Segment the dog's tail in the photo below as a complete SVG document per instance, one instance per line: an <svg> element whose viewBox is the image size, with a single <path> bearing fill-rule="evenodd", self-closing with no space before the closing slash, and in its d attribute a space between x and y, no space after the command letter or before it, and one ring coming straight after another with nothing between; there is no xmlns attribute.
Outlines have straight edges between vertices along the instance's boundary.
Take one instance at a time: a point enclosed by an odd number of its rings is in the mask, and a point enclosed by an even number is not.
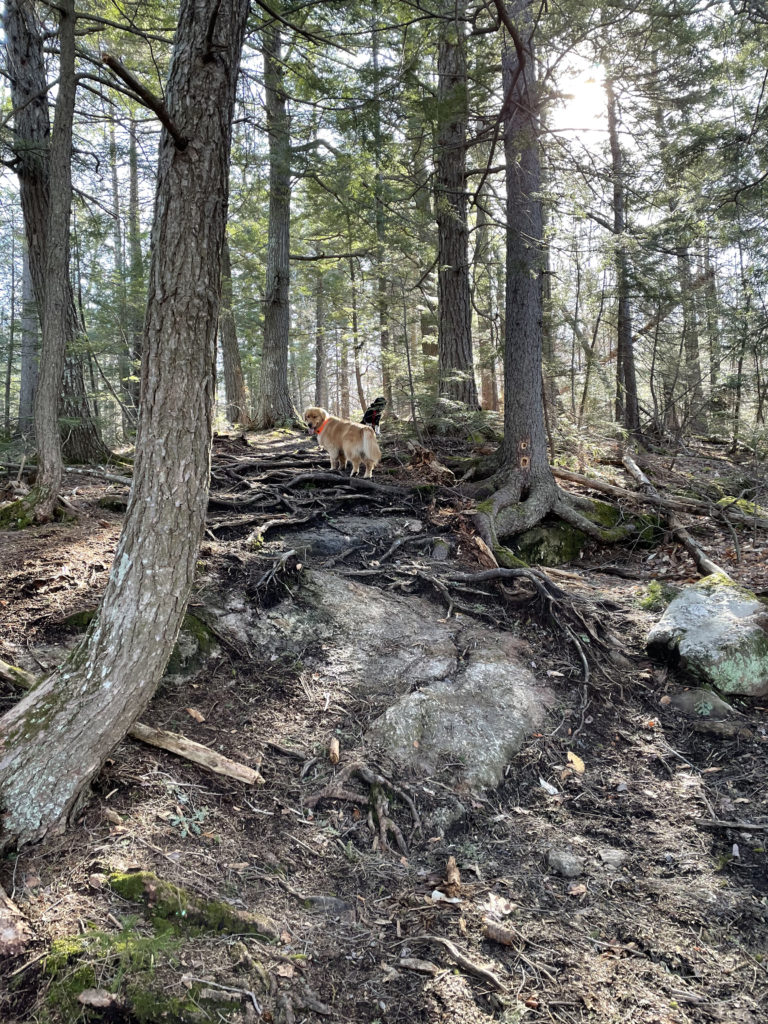
<svg viewBox="0 0 768 1024"><path fill-rule="evenodd" d="M363 450L365 457L378 463L381 459L381 451L378 444L374 430L371 426L367 425L363 427L363 436L362 440L363 446Z"/></svg>

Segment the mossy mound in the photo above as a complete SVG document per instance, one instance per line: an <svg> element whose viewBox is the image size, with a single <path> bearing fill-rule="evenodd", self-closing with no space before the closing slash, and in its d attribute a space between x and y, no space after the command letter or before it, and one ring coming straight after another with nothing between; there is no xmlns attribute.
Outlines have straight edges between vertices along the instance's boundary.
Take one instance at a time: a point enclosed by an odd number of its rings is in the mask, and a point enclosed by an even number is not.
<svg viewBox="0 0 768 1024"><path fill-rule="evenodd" d="M554 566L577 560L590 540L584 532L554 516L550 516L534 527L515 537L511 547L513 553L525 564ZM606 530L611 530L625 521L624 512L613 504L593 499L590 510L579 509L586 518ZM634 528L633 541L644 546L651 546L661 536L661 525L657 516L644 514L631 517Z"/></svg>
<svg viewBox="0 0 768 1024"><path fill-rule="evenodd" d="M251 934L263 940L276 941L279 935L278 926L267 917L238 909L219 901L202 901L185 890L161 879L152 872L140 871L131 873L115 873L109 876L109 883L113 890L127 900L144 905L156 929L178 929L229 934Z"/></svg>

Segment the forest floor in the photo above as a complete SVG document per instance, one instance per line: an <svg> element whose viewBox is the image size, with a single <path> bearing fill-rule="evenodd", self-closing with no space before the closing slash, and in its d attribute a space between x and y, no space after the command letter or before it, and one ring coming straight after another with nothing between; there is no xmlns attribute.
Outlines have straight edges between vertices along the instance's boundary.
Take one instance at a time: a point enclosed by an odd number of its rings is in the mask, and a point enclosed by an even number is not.
<svg viewBox="0 0 768 1024"><path fill-rule="evenodd" d="M589 546L577 562L544 573L598 617L610 643L588 650L587 666L554 617L545 618L527 586L487 587L488 599L459 612L432 579L439 570L418 546L368 539L329 559L295 549L292 534L319 522L343 530L346 516L408 516L448 543L450 563L467 573L484 565L467 520L471 503L450 486L423 487L440 472L393 435L382 438L385 457L371 488L328 475L314 440L283 434L216 438L213 493L193 610L211 593L243 584L261 610L284 598L307 565L342 565L372 587L409 589L433 601L435 619L475 612L495 629L512 631L527 647L530 666L557 692L557 706L542 734L530 737L495 791L461 795L467 814L443 833L417 830L403 801L391 800L391 813L407 840L408 854L383 848L368 827L365 786L347 783L361 800L328 800L306 807L345 765L362 758L359 742L373 711L325 682L320 646L300 661L255 662L240 644L223 642L195 671L164 681L142 721L182 733L260 771L264 783L250 788L127 738L95 780L92 795L66 834L13 854L0 863L0 883L27 917L34 936L26 949L0 966L0 1021L159 1020L466 1024L493 1020L665 1024L757 1024L766 1020L768 907L768 700L737 700L738 726L719 736L670 709L663 696L691 682L645 655L644 638L661 611L647 607L650 581L679 586L697 579L691 558L668 538L654 548ZM42 675L73 640L67 617L94 608L105 584L121 525L121 486L70 473L66 493L78 519L0 536L0 658ZM252 936L166 926L109 882L112 872L150 871L192 896L267 915L278 925L276 944ZM759 503L768 488L760 464L728 461L722 447L699 445L679 455L644 455L641 465L662 494L746 495ZM684 516L709 554L757 594L768 595L765 533ZM609 480L633 487L597 440L584 460ZM572 878L553 870L550 851L567 851L580 858ZM341 763L335 769L326 753L331 736L341 739ZM373 765L406 791L409 784L392 765ZM0 684L0 713L19 698L9 685ZM442 441L437 456L447 462L460 446ZM140 1000L134 982L140 975L151 997ZM84 984L103 995L76 998Z"/></svg>

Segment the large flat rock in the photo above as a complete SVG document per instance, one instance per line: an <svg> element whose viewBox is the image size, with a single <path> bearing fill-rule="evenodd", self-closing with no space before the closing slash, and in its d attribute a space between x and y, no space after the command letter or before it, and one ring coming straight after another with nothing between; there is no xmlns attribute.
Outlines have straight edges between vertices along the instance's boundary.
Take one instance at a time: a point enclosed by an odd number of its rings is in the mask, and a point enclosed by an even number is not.
<svg viewBox="0 0 768 1024"><path fill-rule="evenodd" d="M306 570L294 595L249 621L249 641L266 660L295 655L316 666L329 690L352 693L367 704L374 719L365 739L372 747L389 755L408 773L421 778L442 772L466 789L483 789L499 784L507 764L529 733L539 730L554 699L552 693L525 665L526 648L514 636L481 626L462 616L444 619L440 607L421 598L394 594L332 571Z"/></svg>

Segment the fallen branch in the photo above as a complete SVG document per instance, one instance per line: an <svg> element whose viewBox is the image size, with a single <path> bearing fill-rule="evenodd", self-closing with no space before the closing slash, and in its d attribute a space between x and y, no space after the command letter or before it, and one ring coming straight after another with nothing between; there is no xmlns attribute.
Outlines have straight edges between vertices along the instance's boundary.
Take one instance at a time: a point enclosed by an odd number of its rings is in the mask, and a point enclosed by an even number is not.
<svg viewBox="0 0 768 1024"><path fill-rule="evenodd" d="M153 728L137 721L129 730L128 735L145 743L176 754L215 773L250 785L264 783L264 779L258 771L240 763L232 760L205 746L173 732Z"/></svg>
<svg viewBox="0 0 768 1024"><path fill-rule="evenodd" d="M558 467L551 467L554 477L579 484L587 488L618 498L631 499L663 509L710 516L715 512L735 521L768 529L768 519L752 516L731 507L713 506L711 502L678 497L674 498L663 497L656 491L639 493L609 482Z"/></svg>
<svg viewBox="0 0 768 1024"><path fill-rule="evenodd" d="M718 574L732 580L729 573L711 559L681 523L672 510L666 512L667 524L673 536L679 541L692 557L699 572L703 576ZM629 454L625 452L622 461L628 473L635 479L645 495L659 497L657 490Z"/></svg>
<svg viewBox="0 0 768 1024"><path fill-rule="evenodd" d="M699 818L693 820L697 826L707 829L730 829L744 831L764 831L768 832L768 822L761 824L756 824L733 821L711 820Z"/></svg>
<svg viewBox="0 0 768 1024"><path fill-rule="evenodd" d="M175 754L215 773L249 785L265 783L259 771L234 761L203 745L178 734L165 730L160 730L136 721L126 734L132 738ZM0 678L22 689L29 690L35 687L40 680L32 674L0 660Z"/></svg>

